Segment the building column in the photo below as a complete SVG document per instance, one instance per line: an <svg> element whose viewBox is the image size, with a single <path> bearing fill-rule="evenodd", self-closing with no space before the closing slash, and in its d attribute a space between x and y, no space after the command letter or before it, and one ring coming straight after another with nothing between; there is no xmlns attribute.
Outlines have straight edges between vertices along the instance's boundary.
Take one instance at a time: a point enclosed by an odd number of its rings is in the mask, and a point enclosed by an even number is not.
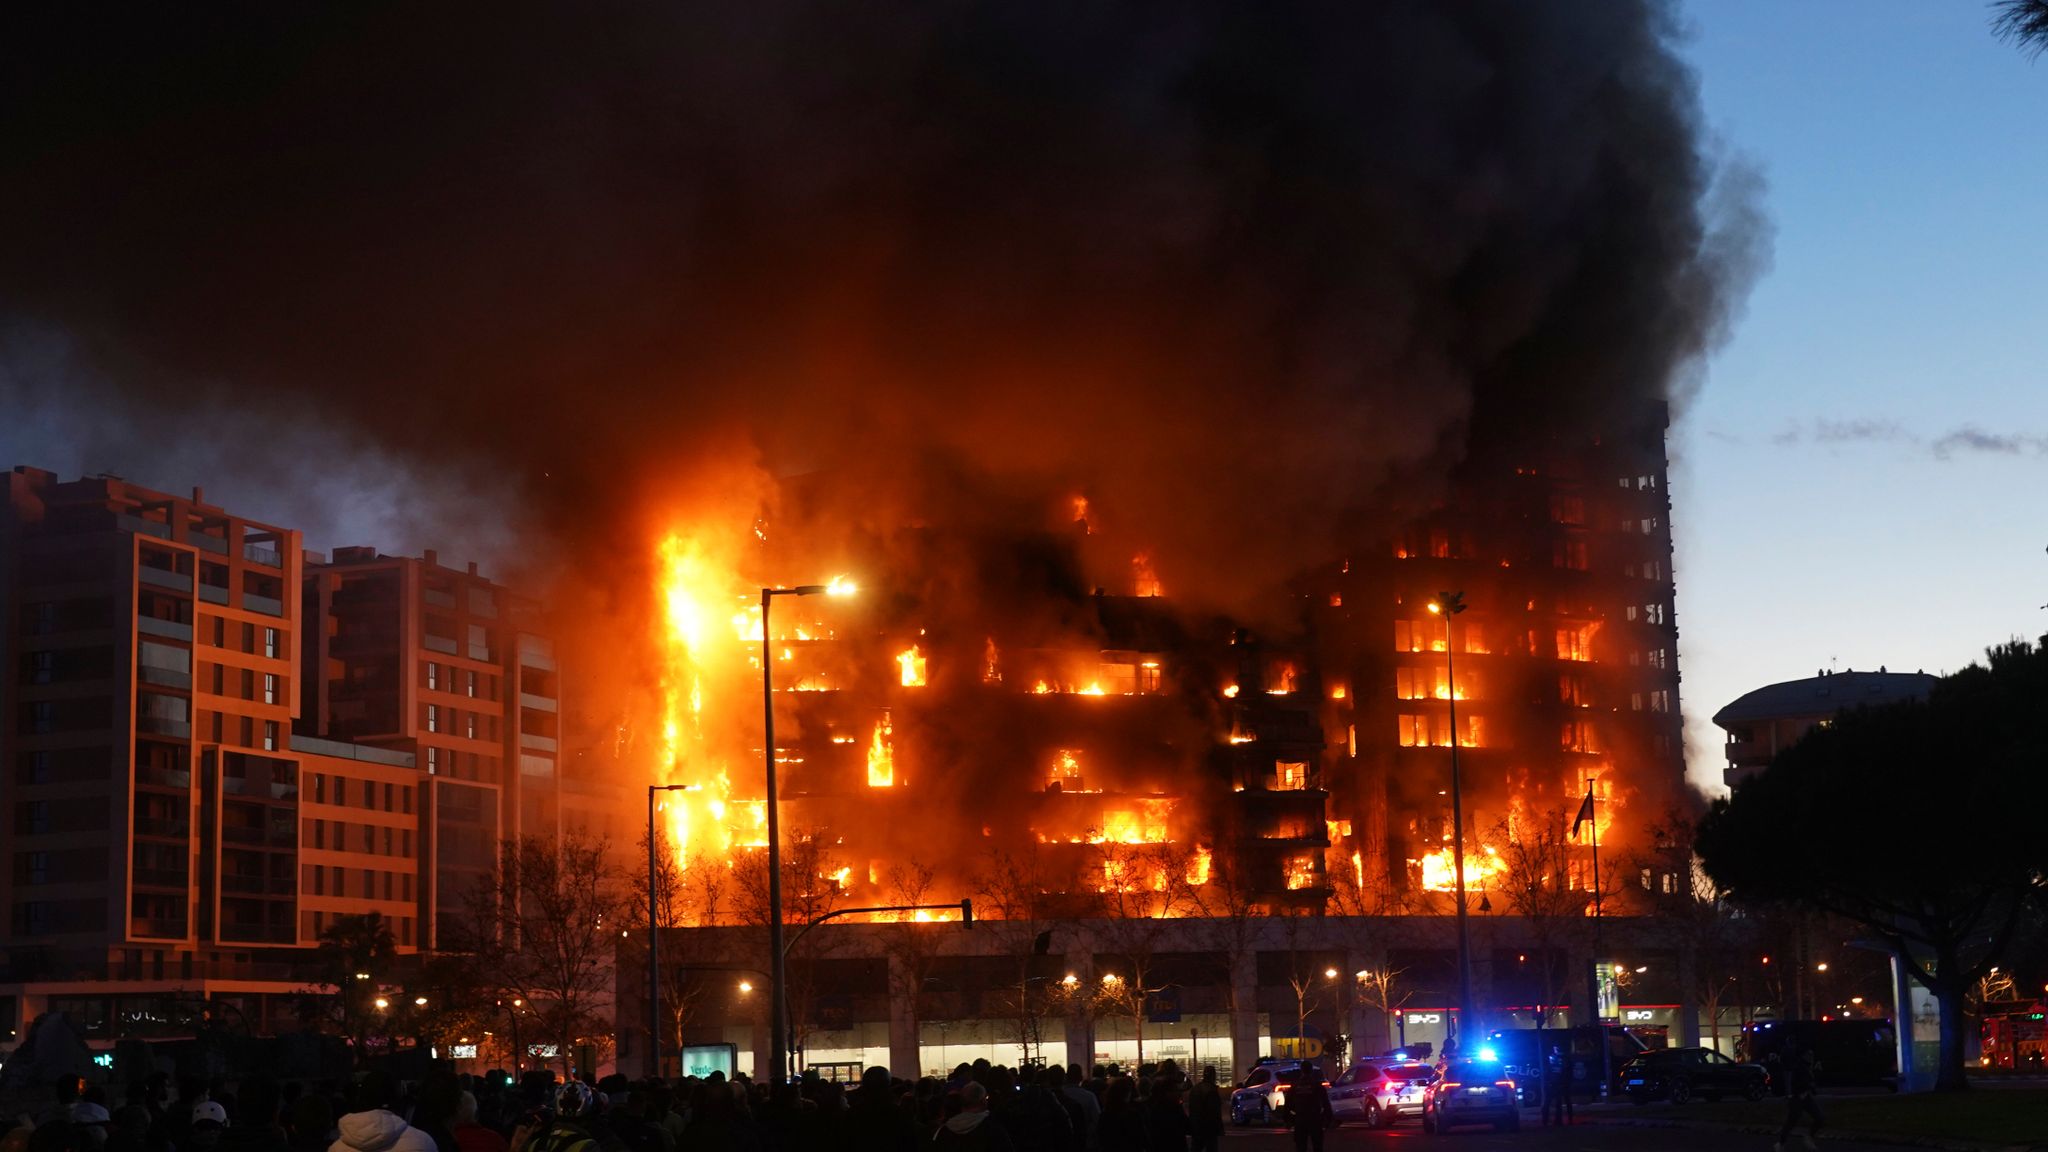
<svg viewBox="0 0 2048 1152"><path fill-rule="evenodd" d="M1092 1068L1094 1051L1092 1019L1076 1005L1069 1007L1062 1020L1067 1064L1078 1064L1086 1075ZM1084 950L1066 954L1064 975L1074 975L1081 994L1085 994L1093 989L1094 972L1092 951Z"/></svg>
<svg viewBox="0 0 2048 1152"><path fill-rule="evenodd" d="M1677 950L1676 959L1678 985L1677 1032L1676 1046L1695 1047L1700 1044L1700 1008L1698 992L1699 980L1697 957L1694 949L1689 944Z"/></svg>
<svg viewBox="0 0 2048 1152"><path fill-rule="evenodd" d="M757 990L759 1001L749 1023L753 1065L752 1077L756 1083L773 1083L775 1078L771 1073L771 1036L767 1021L768 1014L766 988Z"/></svg>
<svg viewBox="0 0 2048 1152"><path fill-rule="evenodd" d="M1233 1059L1239 1069L1247 1068L1262 1054L1258 1024L1257 1001L1257 951L1249 949L1232 959L1231 972L1230 1031L1233 1048Z"/></svg>
<svg viewBox="0 0 2048 1152"><path fill-rule="evenodd" d="M1347 950L1344 954L1339 980L1345 990L1348 1007L1343 1026L1348 1041L1347 1060L1354 1061L1360 1056L1382 1051L1388 1046L1365 1042L1373 1010L1365 1003L1357 973L1370 968L1371 957L1367 953L1356 950Z"/></svg>
<svg viewBox="0 0 2048 1152"><path fill-rule="evenodd" d="M915 1010L917 989L902 957L892 951L887 958L888 971L887 984L889 991L888 1028L889 1062L891 1074L899 1078L915 1081L922 1075L920 1035Z"/></svg>

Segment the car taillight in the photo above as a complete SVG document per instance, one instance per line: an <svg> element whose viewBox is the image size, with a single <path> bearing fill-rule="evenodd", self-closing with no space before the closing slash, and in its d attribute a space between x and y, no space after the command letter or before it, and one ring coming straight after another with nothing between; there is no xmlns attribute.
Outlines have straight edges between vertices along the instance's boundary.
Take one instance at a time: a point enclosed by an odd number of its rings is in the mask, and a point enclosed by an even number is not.
<svg viewBox="0 0 2048 1152"><path fill-rule="evenodd" d="M1495 1086L1512 1090L1516 1087L1514 1080L1504 1079L1495 1081Z"/></svg>
<svg viewBox="0 0 2048 1152"><path fill-rule="evenodd" d="M1445 1080L1440 1082L1440 1086L1445 1089L1455 1089L1461 1086L1461 1082Z"/></svg>

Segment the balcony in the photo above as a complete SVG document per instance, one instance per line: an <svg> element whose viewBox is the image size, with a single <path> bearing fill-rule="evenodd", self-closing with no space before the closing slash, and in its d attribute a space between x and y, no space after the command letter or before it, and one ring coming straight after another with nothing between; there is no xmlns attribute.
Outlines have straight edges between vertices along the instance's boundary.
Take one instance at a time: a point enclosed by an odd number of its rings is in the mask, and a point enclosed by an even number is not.
<svg viewBox="0 0 2048 1152"><path fill-rule="evenodd" d="M521 692L519 696L519 703L521 707L550 713L559 711L558 702L552 698Z"/></svg>
<svg viewBox="0 0 2048 1152"><path fill-rule="evenodd" d="M247 561L278 569L283 567L281 554L273 548L255 543L244 543L242 551L243 558Z"/></svg>
<svg viewBox="0 0 2048 1152"><path fill-rule="evenodd" d="M242 596L243 606L246 610L280 618L283 614L283 605L281 600L275 598L262 596L245 591Z"/></svg>
<svg viewBox="0 0 2048 1152"><path fill-rule="evenodd" d="M138 579L144 583L180 592L188 592L192 590L193 582L191 576L146 565L142 565L137 569Z"/></svg>
<svg viewBox="0 0 2048 1152"><path fill-rule="evenodd" d="M203 583L198 586L197 592L199 599L206 602L226 606L230 601L230 591L226 588Z"/></svg>
<svg viewBox="0 0 2048 1152"><path fill-rule="evenodd" d="M428 650L449 655L458 655L459 646L457 641L451 637L445 637L429 634L424 637L422 644Z"/></svg>
<svg viewBox="0 0 2048 1152"><path fill-rule="evenodd" d="M225 555L229 554L229 547L225 539L201 533L193 532L188 538L191 544L201 549L220 555Z"/></svg>
<svg viewBox="0 0 2048 1152"><path fill-rule="evenodd" d="M539 751L554 752L559 748L556 740L545 736L521 732L519 740L521 749L531 749Z"/></svg>
<svg viewBox="0 0 2048 1152"><path fill-rule="evenodd" d="M136 623L137 631L145 634L191 642L193 635L190 624L158 619L154 617L138 617Z"/></svg>
<svg viewBox="0 0 2048 1152"><path fill-rule="evenodd" d="M136 731L140 732L189 739L191 734L189 721L160 718L146 715L138 715L135 720Z"/></svg>

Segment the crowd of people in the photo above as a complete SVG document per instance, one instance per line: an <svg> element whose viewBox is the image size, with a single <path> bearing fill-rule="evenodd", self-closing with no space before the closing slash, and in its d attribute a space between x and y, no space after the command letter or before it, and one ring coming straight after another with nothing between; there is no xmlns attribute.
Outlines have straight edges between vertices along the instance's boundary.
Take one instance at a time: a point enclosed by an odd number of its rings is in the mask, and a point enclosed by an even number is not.
<svg viewBox="0 0 2048 1152"><path fill-rule="evenodd" d="M472 1076L442 1069L406 1084L377 1069L359 1073L345 1084L311 1085L256 1076L234 1081L173 1081L161 1073L128 1086L117 1104L106 1087L63 1076L49 1106L16 1122L0 1141L0 1152L811 1152L892 1152L923 1147L1058 1152L1213 1152L1219 1147L1229 1093L1209 1066L1192 1078L1171 1059L1129 1075L1120 1069L1076 1065L1012 1068L983 1060L957 1066L949 1076L907 1080L870 1066L857 1084L844 1085L809 1074L778 1089L738 1074L633 1081L623 1076L561 1082L550 1071ZM1316 1124L1304 1115L1301 1136Z"/></svg>

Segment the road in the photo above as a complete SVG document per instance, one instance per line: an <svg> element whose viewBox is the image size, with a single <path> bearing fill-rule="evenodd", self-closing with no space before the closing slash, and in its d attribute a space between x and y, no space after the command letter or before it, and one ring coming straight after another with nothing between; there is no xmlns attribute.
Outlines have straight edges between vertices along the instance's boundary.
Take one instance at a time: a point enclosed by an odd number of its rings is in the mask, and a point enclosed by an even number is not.
<svg viewBox="0 0 2048 1152"><path fill-rule="evenodd" d="M1462 1128L1446 1136L1426 1136L1412 1120L1388 1130L1371 1131L1347 1126L1331 1131L1325 1141L1326 1152L1421 1152L1433 1148L1470 1152L1509 1150L1556 1152L1740 1152L1746 1148L1763 1152L1771 1147L1774 1136L1724 1131L1696 1131L1615 1124L1580 1123L1569 1127L1542 1128L1534 1111L1525 1115L1525 1126L1516 1133L1497 1133L1485 1128ZM1225 1131L1224 1152L1292 1152L1291 1134L1281 1130L1232 1129ZM1842 1142L1828 1138L1823 1145L1827 1152L1898 1152L1898 1145Z"/></svg>

